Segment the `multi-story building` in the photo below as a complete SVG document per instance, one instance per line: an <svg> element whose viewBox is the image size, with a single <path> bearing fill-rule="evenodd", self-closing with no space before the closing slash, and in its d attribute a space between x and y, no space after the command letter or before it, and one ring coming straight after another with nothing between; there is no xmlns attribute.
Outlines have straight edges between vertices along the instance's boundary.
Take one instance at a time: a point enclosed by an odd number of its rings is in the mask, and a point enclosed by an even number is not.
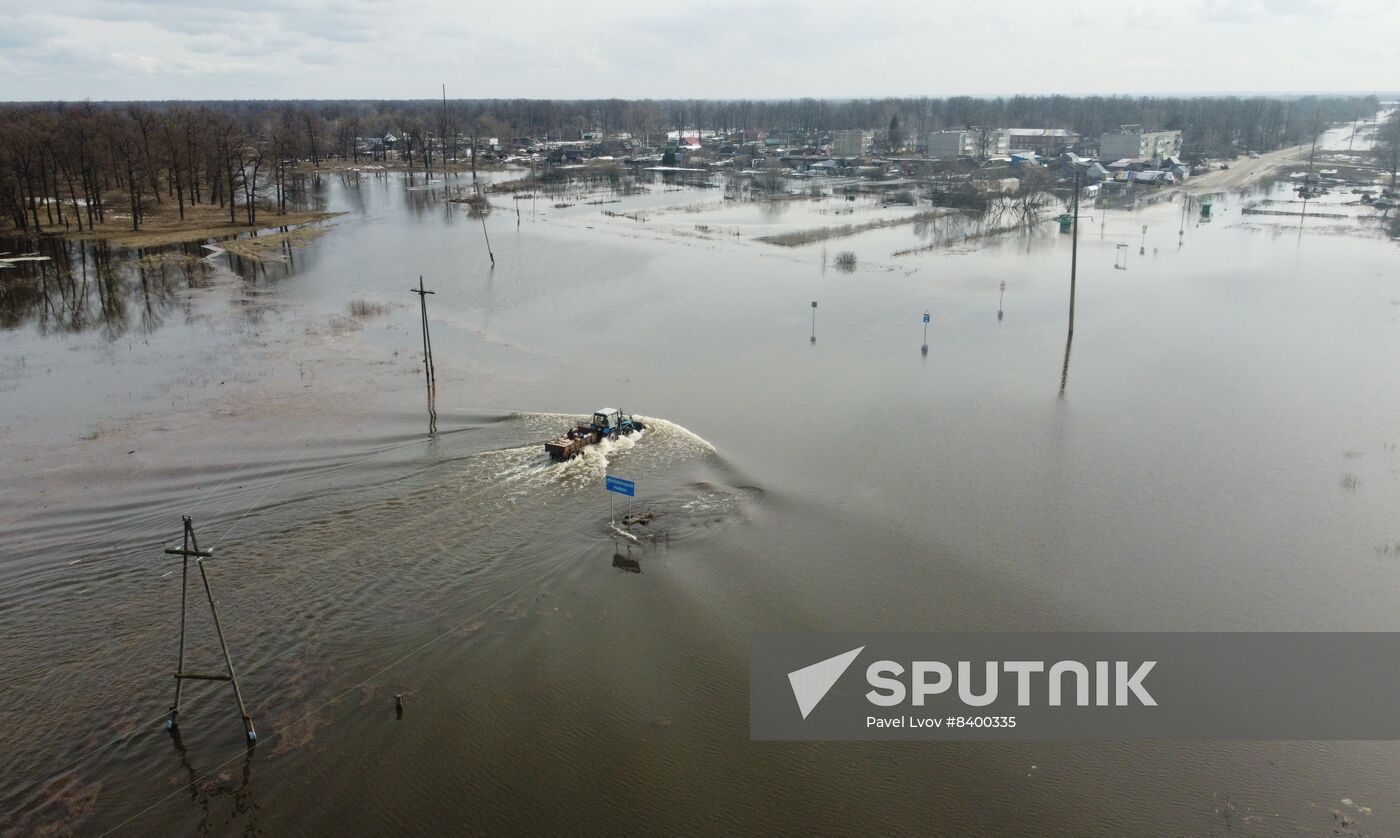
<svg viewBox="0 0 1400 838"><path fill-rule="evenodd" d="M926 145L927 155L932 158L943 159L964 156L971 156L969 132L958 130L944 130L930 133L927 137Z"/></svg>
<svg viewBox="0 0 1400 838"><path fill-rule="evenodd" d="M840 130L832 132L832 156L842 158L858 158L864 156L865 136L864 132L859 130Z"/></svg>
<svg viewBox="0 0 1400 838"><path fill-rule="evenodd" d="M1125 125L1116 132L1108 132L1103 134L1100 140L1099 158L1106 163L1124 159L1144 159L1159 163L1167 157L1176 156L1181 152L1182 132L1178 130L1170 130L1147 132L1137 125Z"/></svg>
<svg viewBox="0 0 1400 838"><path fill-rule="evenodd" d="M1009 147L1011 151L1030 151L1043 156L1059 156L1080 140L1080 136L1071 130L1060 128L1043 128L1035 129L1014 128L1006 130L1009 137Z"/></svg>
<svg viewBox="0 0 1400 838"><path fill-rule="evenodd" d="M1010 136L1007 131L995 129L970 128L962 130L949 130L933 132L928 135L926 148L929 157L943 159L957 157L994 157L1008 155L1010 148Z"/></svg>

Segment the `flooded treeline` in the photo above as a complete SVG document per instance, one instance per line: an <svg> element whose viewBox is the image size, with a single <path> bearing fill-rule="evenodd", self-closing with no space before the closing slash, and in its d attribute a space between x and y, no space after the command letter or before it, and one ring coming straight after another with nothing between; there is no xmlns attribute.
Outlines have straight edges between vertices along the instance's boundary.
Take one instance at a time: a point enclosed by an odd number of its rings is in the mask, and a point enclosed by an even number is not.
<svg viewBox="0 0 1400 838"><path fill-rule="evenodd" d="M188 207L214 206L226 211L230 223L256 224L260 207L285 213L300 184L295 172L300 163L383 161L389 154L398 166L426 171L449 164L475 165L484 137L508 148L518 140L579 140L592 130L661 142L667 131L778 132L815 141L832 129L853 128L884 131L897 124L913 138L932 130L978 125L1066 127L1088 137L1130 123L1183 129L1188 148L1208 153L1217 148L1238 147L1266 150L1308 140L1319 123L1346 121L1378 110L1375 96L1315 96L1299 98L1018 96L1006 98L898 98L837 100L481 100L377 102L60 103L0 105L0 221L22 233L93 230L117 213L121 224L138 231L147 215L158 209L184 220Z"/></svg>
<svg viewBox="0 0 1400 838"><path fill-rule="evenodd" d="M617 195L635 194L642 190L635 168L616 163L590 165L585 167L544 167L521 177L501 181L491 184L487 190L492 192L520 194L538 192L552 196L567 193L592 190L604 190Z"/></svg>
<svg viewBox="0 0 1400 838"><path fill-rule="evenodd" d="M829 100L811 98L763 101L684 101L644 103L662 111L664 127L720 131L781 131L795 138L808 137L814 140L831 130L858 129L876 132L888 147L921 138L930 131L978 126L1044 128L1068 128L1088 138L1131 124L1182 130L1187 153L1217 154L1227 149L1271 150L1312 139L1316 125L1353 120L1376 112L1380 105L1375 95L1280 97L1155 97L1042 95L983 98L964 96L942 98L920 97ZM578 103L586 114L622 116L632 111L599 103ZM635 120L622 119L617 130L629 130ZM887 136L892 130L904 135L900 138Z"/></svg>
<svg viewBox="0 0 1400 838"><path fill-rule="evenodd" d="M210 280L210 265L200 260L192 246L144 251L112 248L104 242L72 241L46 237L37 244L47 259L20 262L8 269L0 286L0 329L14 329L33 322L41 333L82 332L95 329L111 340L131 333L148 334L161 326L172 310L178 308L183 290L206 286ZM14 241L0 238L0 250L14 246Z"/></svg>
<svg viewBox="0 0 1400 838"><path fill-rule="evenodd" d="M302 159L318 160L325 152L325 141L315 119L308 120L294 108L244 112L230 106L98 106L88 103L77 105L12 105L0 113L0 205L9 228L29 236L51 232L93 232L110 221L116 226L138 232L152 213L184 221L190 212L214 206L227 212L228 223L257 224L260 207L284 214L303 186L291 170Z"/></svg>

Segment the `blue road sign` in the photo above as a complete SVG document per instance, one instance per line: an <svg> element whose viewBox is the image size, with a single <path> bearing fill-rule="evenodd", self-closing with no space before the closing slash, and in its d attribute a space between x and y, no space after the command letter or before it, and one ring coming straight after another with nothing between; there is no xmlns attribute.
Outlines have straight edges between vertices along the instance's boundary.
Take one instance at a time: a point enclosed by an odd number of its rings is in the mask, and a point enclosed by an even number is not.
<svg viewBox="0 0 1400 838"><path fill-rule="evenodd" d="M929 323L931 319L930 313L926 311L923 315L923 323Z"/></svg>
<svg viewBox="0 0 1400 838"><path fill-rule="evenodd" d="M630 497L635 496L635 485L634 481L623 479L609 475L605 475L605 482L607 491L625 495Z"/></svg>

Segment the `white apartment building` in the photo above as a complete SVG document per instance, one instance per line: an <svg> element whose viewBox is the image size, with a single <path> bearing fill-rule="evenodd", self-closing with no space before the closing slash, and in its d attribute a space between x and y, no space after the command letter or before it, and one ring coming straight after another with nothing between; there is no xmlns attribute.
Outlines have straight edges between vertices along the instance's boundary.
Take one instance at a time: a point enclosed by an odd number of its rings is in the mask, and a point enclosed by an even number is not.
<svg viewBox="0 0 1400 838"><path fill-rule="evenodd" d="M1167 157L1178 155L1181 150L1182 132L1178 130L1170 130L1146 132L1138 126L1124 126L1119 131L1103 133L1100 142L1099 159L1106 164L1118 160L1140 158L1159 162Z"/></svg>

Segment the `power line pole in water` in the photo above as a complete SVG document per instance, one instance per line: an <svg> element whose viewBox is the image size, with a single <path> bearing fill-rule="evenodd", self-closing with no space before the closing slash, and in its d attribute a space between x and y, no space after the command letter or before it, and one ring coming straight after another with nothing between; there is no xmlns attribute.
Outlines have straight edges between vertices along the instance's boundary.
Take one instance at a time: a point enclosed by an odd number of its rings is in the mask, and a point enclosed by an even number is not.
<svg viewBox="0 0 1400 838"><path fill-rule="evenodd" d="M815 323L816 311L818 307L817 301L811 301L812 317L812 328L810 341L813 345L816 341L815 332Z"/></svg>
<svg viewBox="0 0 1400 838"><path fill-rule="evenodd" d="M494 269L494 255L490 243L485 220L486 213L483 207L483 211L480 217L485 242L488 252L491 267ZM481 194L478 189L478 196Z"/></svg>
<svg viewBox="0 0 1400 838"><path fill-rule="evenodd" d="M1077 272L1077 247L1080 191L1082 176L1082 172L1076 170L1074 184L1072 234L1071 286L1066 348L1065 351L1059 397L1063 399L1067 383L1067 379L1074 327Z"/></svg>
<svg viewBox="0 0 1400 838"><path fill-rule="evenodd" d="M435 293L424 289L423 279L420 274L420 283L417 289L410 288L410 291L420 296L421 324L424 353L425 383L427 394L427 404L430 421L430 433L436 433L435 389L435 370L433 360L426 303L426 296Z"/></svg>
<svg viewBox="0 0 1400 838"><path fill-rule="evenodd" d="M257 736L244 702L222 629L206 571L203 566L203 560L213 556L212 551L199 550L192 525L192 518L183 515L183 547L178 549L165 549L165 554L182 556L182 582L179 648L176 674L176 693L166 728L173 733L178 730L178 715L181 705L183 684L185 680L227 681L232 683L241 718L245 727L246 738L249 745L255 744ZM227 675L188 674L183 669L185 647L187 606L188 568L191 557L198 567L213 619L214 625L227 667Z"/></svg>
<svg viewBox="0 0 1400 838"><path fill-rule="evenodd" d="M1082 173L1076 170L1075 176L1073 202L1071 282L1068 327L1068 333L1072 340L1074 325L1077 270L1077 237L1079 210L1079 198Z"/></svg>

